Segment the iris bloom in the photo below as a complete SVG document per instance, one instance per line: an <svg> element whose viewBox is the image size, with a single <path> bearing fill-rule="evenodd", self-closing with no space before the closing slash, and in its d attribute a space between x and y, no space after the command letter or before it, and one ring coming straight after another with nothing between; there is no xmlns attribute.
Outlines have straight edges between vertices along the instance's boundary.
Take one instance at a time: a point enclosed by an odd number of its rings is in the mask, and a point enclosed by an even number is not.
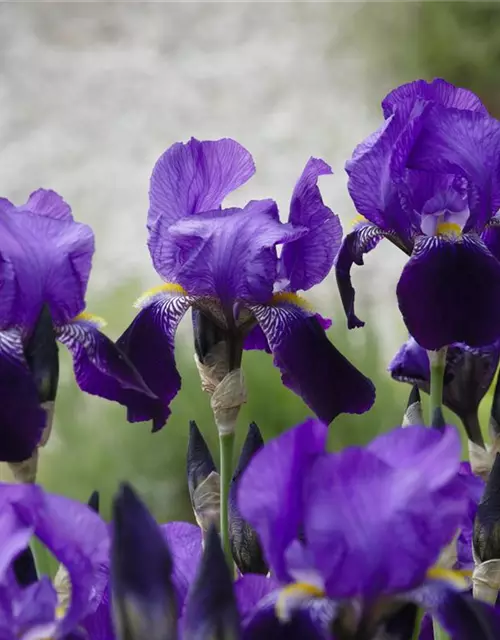
<svg viewBox="0 0 500 640"><path fill-rule="evenodd" d="M500 337L500 244L497 213L500 203L498 164L500 157L500 123L489 115L474 93L437 79L430 83L420 80L397 88L384 99L382 106L385 120L382 126L358 146L346 165L349 192L362 218L344 239L336 264L337 281L350 328L362 326L363 322L355 314L350 271L353 264L363 265L363 255L373 249L384 236L410 256L397 286L398 303L409 332L425 349L435 350L450 344L460 342L476 347L491 344Z"/></svg>
<svg viewBox="0 0 500 640"><path fill-rule="evenodd" d="M103 595L106 585L105 576L101 569L108 564L109 548L106 524L89 507L60 496L48 495L37 485L18 485L0 484L1 539L0 550L0 636L6 640L28 637L63 637L74 630L87 616L92 614ZM40 540L67 569L71 582L71 601L65 612L59 608L57 594L49 579L45 576L25 588L17 582L12 564L16 557L25 550L33 534Z"/></svg>
<svg viewBox="0 0 500 640"><path fill-rule="evenodd" d="M443 401L446 406L459 416L463 423L469 439L473 442L484 447L484 443L478 418L478 409L481 401L493 382L500 358L500 346L496 344L481 348L471 348L460 343L448 347L444 377ZM389 365L389 371L394 379L416 385L426 393L430 393L430 369L428 353L411 337L400 349Z"/></svg>
<svg viewBox="0 0 500 640"><path fill-rule="evenodd" d="M170 412L169 403L179 390L181 382L173 354L175 332L179 322L190 306L200 312L226 334L230 349L230 368L238 368L244 339L249 347L269 348L285 381L323 421L329 422L341 412L361 413L369 409L375 399L372 383L346 360L329 341L315 314L295 292L308 289L323 280L330 271L341 240L340 221L323 202L317 184L319 175L332 173L330 167L321 160L310 158L293 192L288 224L280 223L276 202L272 200L251 201L244 207L220 208L224 198L250 178L255 170L251 155L235 141L228 139L201 142L192 138L188 143L176 143L162 155L154 167L150 184L150 204L148 216L149 248L154 268L167 283L152 290L139 301L140 312L118 343L138 368L147 384L163 401L163 409L154 416L155 428L162 427ZM283 245L281 256L277 255L276 245Z"/></svg>
<svg viewBox="0 0 500 640"><path fill-rule="evenodd" d="M76 380L81 388L90 393L134 407L146 406L155 401L155 396L146 386L138 372L112 341L99 331L101 320L85 312L85 296L94 248L94 235L89 226L74 222L69 205L54 191L40 189L32 194L25 205L17 207L5 199L0 199L0 244L2 295L0 310L0 384L2 399L0 406L0 460L21 461L30 457L41 438L46 416L40 404L54 401L57 384L58 362L56 339L67 346L73 357Z"/></svg>
<svg viewBox="0 0 500 640"><path fill-rule="evenodd" d="M462 579L451 571L434 567L444 547L451 542L468 513L469 494L460 466L460 440L454 427L447 427L442 431L416 426L401 428L380 436L364 448L352 447L335 454L325 453L327 430L323 424L310 420L267 444L252 460L240 481L238 497L240 512L258 533L272 573L284 587L275 594L275 606L280 617L286 620L295 609L310 605L311 599L328 597L336 606L331 625L347 638L363 628L365 637L373 637L385 618L407 602L413 602L431 611L454 638L469 638L480 632L468 615L461 589L465 587ZM486 608L491 624L498 624L493 612Z"/></svg>

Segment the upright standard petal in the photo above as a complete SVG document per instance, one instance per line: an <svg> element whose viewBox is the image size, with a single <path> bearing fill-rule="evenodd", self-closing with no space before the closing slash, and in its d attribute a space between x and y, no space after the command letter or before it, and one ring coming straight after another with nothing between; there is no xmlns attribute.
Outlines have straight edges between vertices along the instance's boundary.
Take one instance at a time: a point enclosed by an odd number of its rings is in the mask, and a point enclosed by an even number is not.
<svg viewBox="0 0 500 640"><path fill-rule="evenodd" d="M450 455L443 464L440 453L447 451L437 432L436 447L428 446L421 450L422 444L430 445L423 428L409 427L399 431L394 456L381 446L391 459L384 459L382 452L352 448L337 454L325 456L316 461L307 479L305 487L305 537L316 568L325 577L327 595L334 598L364 597L369 600L376 596L406 591L423 582L427 570L437 559L444 544L452 538L462 519L466 503L458 480L452 492L450 483L458 473L459 457ZM406 434L410 441L407 450L405 446ZM442 491L445 486L448 491L445 500ZM412 437L413 429L418 436Z"/></svg>
<svg viewBox="0 0 500 640"><path fill-rule="evenodd" d="M303 518L303 497L302 484L315 460L325 452L327 433L326 425L311 419L271 441L253 457L238 483L237 502L241 514L256 530L263 546L267 561L276 577L286 583L290 578L286 567L285 552L290 543L297 537Z"/></svg>
<svg viewBox="0 0 500 640"><path fill-rule="evenodd" d="M6 462L20 462L30 458L41 438L46 421L46 412L41 408L37 386L24 358L23 349L20 333L16 328L6 331L0 331L0 386L2 400L0 404L0 460Z"/></svg>
<svg viewBox="0 0 500 640"><path fill-rule="evenodd" d="M277 274L278 261L275 248L277 244L293 241L308 232L305 228L280 223L275 202L271 200L252 201L243 209L226 209L183 218L169 228L169 237L163 241L153 260L156 269L163 277L180 285L191 295L215 297L231 307L235 300L251 300L257 302L265 302L271 297Z"/></svg>
<svg viewBox="0 0 500 640"><path fill-rule="evenodd" d="M179 614L183 611L187 596L190 588L194 581L202 556L202 536L200 528L198 526L185 522L171 522L159 527L168 546L173 562L172 582L175 587Z"/></svg>
<svg viewBox="0 0 500 640"><path fill-rule="evenodd" d="M323 202L317 182L320 175L332 174L331 167L321 159L311 158L308 162L294 190L290 206L289 222L296 226L301 226L308 229L308 233L299 239L284 246L280 260L280 277L287 281L287 288L293 291L306 290L319 283L327 276L331 269L342 240L342 228L339 218Z"/></svg>
<svg viewBox="0 0 500 640"><path fill-rule="evenodd" d="M13 207L0 218L0 254L4 273L6 297L0 311L0 326L5 327L16 325L31 326L37 318L44 303L48 305L55 323L61 324L70 320L84 309L84 300L94 249L94 238L92 230L86 225L77 223L72 219L68 206L56 193L40 190L32 195L27 204L20 207Z"/></svg>
<svg viewBox="0 0 500 640"><path fill-rule="evenodd" d="M500 155L500 122L493 118L476 112L448 109L436 106L425 121L425 125L411 152L408 162L409 168L446 173L458 173L466 177L478 191L479 202L472 209L466 230L473 229L481 232L498 207L494 208L494 202L497 196L499 159Z"/></svg>
<svg viewBox="0 0 500 640"><path fill-rule="evenodd" d="M337 256L335 266L337 283L342 303L347 319L349 329L360 327L364 326L365 323L356 316L354 309L355 291L352 285L351 278L351 269L354 263L361 267L364 263L363 258L364 255L374 249L382 238L387 237L387 233L371 223L364 221L357 224L355 229L346 236L343 241L339 252Z"/></svg>
<svg viewBox="0 0 500 640"><path fill-rule="evenodd" d="M169 226L184 216L219 208L223 200L227 195L247 181L256 172L251 154L237 142L228 138L215 141L200 141L192 138L188 143L177 143L170 147L158 160L153 170L150 185L150 206L148 216L148 226L151 227L161 216Z"/></svg>
<svg viewBox="0 0 500 640"><path fill-rule="evenodd" d="M160 429L165 423L171 412L169 407L170 403L180 389L181 379L176 367L174 355L174 342L176 329L191 303L190 299L177 293L162 288L159 292L141 302L140 311L132 323L117 341L117 346L130 360L139 372L149 389L160 399L152 403L148 398L147 403L129 407L128 419L132 422L153 418L153 431Z"/></svg>
<svg viewBox="0 0 500 640"><path fill-rule="evenodd" d="M500 264L477 237L465 235L454 242L439 237L419 238L411 258L405 267L397 287L398 303L408 330L421 346L432 351L457 342L462 342L472 347L479 347L492 344L500 338Z"/></svg>
<svg viewBox="0 0 500 640"><path fill-rule="evenodd" d="M386 119L397 111L408 118L416 102L420 100L431 101L449 108L472 111L487 115L487 110L476 95L467 89L456 87L442 79L437 78L429 82L422 80L418 80L399 86L388 94L381 104Z"/></svg>
<svg viewBox="0 0 500 640"><path fill-rule="evenodd" d="M311 409L322 421L328 424L340 413L363 413L371 407L375 399L375 389L372 383L338 351L328 339L318 320L313 314L284 298L282 303L278 297L275 304L263 306L253 306L252 310L267 339L276 364L281 370L283 382L304 400ZM314 361L314 368L309 364Z"/></svg>
<svg viewBox="0 0 500 640"><path fill-rule="evenodd" d="M155 419L161 403L146 384L134 365L124 352L99 330L100 323L94 319L83 316L57 329L57 339L66 346L73 356L74 370L77 383L83 391L117 402L127 407L129 421Z"/></svg>

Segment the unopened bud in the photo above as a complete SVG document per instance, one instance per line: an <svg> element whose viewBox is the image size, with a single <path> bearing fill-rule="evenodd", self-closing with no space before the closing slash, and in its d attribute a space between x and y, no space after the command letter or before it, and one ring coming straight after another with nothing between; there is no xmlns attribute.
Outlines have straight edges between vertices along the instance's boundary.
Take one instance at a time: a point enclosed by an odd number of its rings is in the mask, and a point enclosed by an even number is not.
<svg viewBox="0 0 500 640"><path fill-rule="evenodd" d="M402 425L403 427L415 425L425 425L423 417L420 393L417 385L415 384L412 388L409 397L406 410L403 419Z"/></svg>

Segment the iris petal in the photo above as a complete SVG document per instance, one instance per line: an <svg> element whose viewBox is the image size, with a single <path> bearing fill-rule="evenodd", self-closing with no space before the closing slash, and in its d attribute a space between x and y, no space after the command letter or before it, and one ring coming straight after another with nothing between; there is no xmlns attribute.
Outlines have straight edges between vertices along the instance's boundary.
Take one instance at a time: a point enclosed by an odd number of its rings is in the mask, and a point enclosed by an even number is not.
<svg viewBox="0 0 500 640"><path fill-rule="evenodd" d="M177 326L191 304L190 298L166 292L158 294L145 303L132 323L117 341L117 345L131 361L142 376L147 385L159 399L159 402L129 406L128 419L133 422L153 418L153 431L161 428L170 414L170 403L180 389L181 380L175 364L174 353L174 342Z"/></svg>
<svg viewBox="0 0 500 640"><path fill-rule="evenodd" d="M283 382L304 400L323 422L330 423L339 413L363 413L371 407L375 399L375 390L373 384L337 350L329 340L317 319L314 315L296 305L285 302L281 304L262 306L253 306L252 310L266 337L274 357L274 362L281 370Z"/></svg>
<svg viewBox="0 0 500 640"><path fill-rule="evenodd" d="M349 329L360 327L364 326L365 323L356 316L354 309L355 291L352 285L350 272L354 263L360 266L364 265L363 255L374 249L377 245L387 234L376 226L368 222L362 222L357 225L355 230L348 234L344 239L336 260L336 279L344 310L346 314Z"/></svg>
<svg viewBox="0 0 500 640"><path fill-rule="evenodd" d="M462 342L474 347L490 345L500 337L500 264L477 237L466 235L456 242L437 237L419 239L411 258L404 268L397 289L399 306L408 330L422 347L432 351L456 342Z"/></svg>
<svg viewBox="0 0 500 640"><path fill-rule="evenodd" d="M24 358L21 337L16 329L0 332L0 387L2 391L2 400L0 404L0 460L10 462L20 462L29 458L40 441L46 420L46 414L40 405L37 388L35 382Z"/></svg>
<svg viewBox="0 0 500 640"><path fill-rule="evenodd" d="M288 281L288 287L293 291L306 290L319 283L327 276L331 269L342 240L342 228L339 218L323 202L317 183L319 176L332 173L330 166L320 159L310 158L293 192L290 208L289 223L307 228L308 232L305 236L285 245L280 258L280 276Z"/></svg>
<svg viewBox="0 0 500 640"><path fill-rule="evenodd" d="M108 337L101 333L95 322L84 317L57 328L57 339L67 347L72 354L76 381L83 391L117 402L127 407L129 413L133 418L145 420L151 418L151 414L158 405L158 401L128 357Z"/></svg>

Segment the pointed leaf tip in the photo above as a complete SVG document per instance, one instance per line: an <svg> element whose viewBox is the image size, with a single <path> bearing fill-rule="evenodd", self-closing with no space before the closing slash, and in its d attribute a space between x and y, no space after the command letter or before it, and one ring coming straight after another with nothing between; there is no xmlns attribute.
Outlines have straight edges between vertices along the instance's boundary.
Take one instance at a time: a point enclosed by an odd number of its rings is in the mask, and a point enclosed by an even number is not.
<svg viewBox="0 0 500 640"><path fill-rule="evenodd" d="M421 402L421 398L420 393L418 386L414 383L410 392L407 405L407 408L418 402L419 403Z"/></svg>
<svg viewBox="0 0 500 640"><path fill-rule="evenodd" d="M434 428L439 429L443 429L445 426L445 422L443 414L441 407L436 407L433 413L431 426Z"/></svg>
<svg viewBox="0 0 500 640"><path fill-rule="evenodd" d="M94 490L90 496L88 502L88 506L94 511L99 514L100 504L100 496L99 491L95 490Z"/></svg>
<svg viewBox="0 0 500 640"><path fill-rule="evenodd" d="M184 618L184 625L183 640L205 640L210 637L218 640L238 640L240 636L240 622L233 587L233 578L226 561L216 529L212 525L207 534L204 551L197 574L188 597Z"/></svg>
<svg viewBox="0 0 500 640"><path fill-rule="evenodd" d="M188 486L191 500L193 503L193 495L197 487L213 472L217 471L216 466L206 442L196 423L193 419L190 424L187 458L187 470Z"/></svg>

